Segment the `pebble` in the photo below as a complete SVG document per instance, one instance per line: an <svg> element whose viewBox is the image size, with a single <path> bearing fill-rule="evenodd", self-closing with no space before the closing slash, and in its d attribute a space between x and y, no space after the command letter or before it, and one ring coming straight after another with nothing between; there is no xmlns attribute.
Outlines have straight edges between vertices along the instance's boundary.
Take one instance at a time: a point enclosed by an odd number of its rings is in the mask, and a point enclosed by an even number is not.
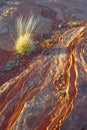
<svg viewBox="0 0 87 130"><path fill-rule="evenodd" d="M58 28L60 29L64 28L64 25L63 24L59 24Z"/></svg>
<svg viewBox="0 0 87 130"><path fill-rule="evenodd" d="M15 64L12 62L10 62L6 64L4 68L4 71L7 72L11 70L13 67L14 69Z"/></svg>
<svg viewBox="0 0 87 130"><path fill-rule="evenodd" d="M16 56L15 58L16 60L20 60L20 56Z"/></svg>
<svg viewBox="0 0 87 130"><path fill-rule="evenodd" d="M12 67L10 65L6 65L4 68L5 73L6 72L10 71Z"/></svg>
<svg viewBox="0 0 87 130"><path fill-rule="evenodd" d="M15 58L17 65L20 61L20 56L16 56Z"/></svg>
<svg viewBox="0 0 87 130"><path fill-rule="evenodd" d="M38 45L39 43L39 41L35 41L35 44Z"/></svg>
<svg viewBox="0 0 87 130"><path fill-rule="evenodd" d="M4 72L8 72L12 70L14 67L19 65L20 60L20 56L16 56L14 60L7 62L7 63L3 69Z"/></svg>

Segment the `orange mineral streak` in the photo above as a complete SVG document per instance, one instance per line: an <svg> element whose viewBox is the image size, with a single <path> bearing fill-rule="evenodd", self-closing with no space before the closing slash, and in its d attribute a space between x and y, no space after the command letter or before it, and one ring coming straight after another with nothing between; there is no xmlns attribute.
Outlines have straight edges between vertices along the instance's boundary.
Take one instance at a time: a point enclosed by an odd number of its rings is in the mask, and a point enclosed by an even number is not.
<svg viewBox="0 0 87 130"><path fill-rule="evenodd" d="M17 77L8 81L8 82L3 84L0 88L0 130L54 130L60 130L60 127L65 118L70 114L73 108L73 102L77 94L77 89L78 91L77 84L79 84L77 80L79 77L79 72L84 73L85 78L86 77L87 69L87 64L85 58L87 54L86 49L87 51L87 27L85 26L83 27L77 27L67 31L59 37L59 33L58 36L58 40L60 40L55 42L54 38L53 40L52 38L54 44L52 44L52 41L50 42L47 41L42 44L43 51L38 56L34 57L30 64L29 62L29 67L25 70ZM81 70L78 69L78 65L81 66ZM57 39L57 33L56 35L56 39Z"/></svg>

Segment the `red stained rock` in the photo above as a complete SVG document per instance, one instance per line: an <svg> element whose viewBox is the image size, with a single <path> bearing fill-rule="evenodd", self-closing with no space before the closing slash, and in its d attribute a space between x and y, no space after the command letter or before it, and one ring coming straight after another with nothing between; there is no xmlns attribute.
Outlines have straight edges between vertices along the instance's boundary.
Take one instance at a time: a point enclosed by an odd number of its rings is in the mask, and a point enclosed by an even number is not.
<svg viewBox="0 0 87 130"><path fill-rule="evenodd" d="M18 69L14 69L17 71L13 71L5 75L3 72L3 78L6 82L5 78L11 75L10 80L0 86L0 130L59 130L83 130L87 128L87 98L86 94L87 90L87 51L86 53L87 47L87 26L82 26L76 27L67 31L63 30L63 34L57 34L53 35L50 42L48 41L42 42L46 44L44 45L43 43L35 53L31 55L32 57L29 62L30 57L25 57L22 59L26 58L27 62L21 61L21 63L27 63L27 65L21 65L25 68L22 68L20 64ZM11 20L13 20L11 24L14 25L14 19L20 15L20 13L27 17L31 11L31 9L36 16L40 16L41 20L40 26L44 22L44 26L38 31L38 35L45 33L49 35L50 32L53 28L54 24L61 21L66 22L69 18L73 19L73 16L79 18L86 19L86 6L87 2L85 0L83 3L84 9L82 6L82 0L77 0L77 2L68 0L55 1L51 1L45 0L42 2L42 0L30 1L32 2L27 2L18 5L17 10L9 20L6 21L9 26ZM0 36L0 44L2 49L9 50L13 48L13 46L10 37L6 36L10 34L7 34ZM1 57L0 61L3 62L0 67L4 65L7 60ZM4 53L7 54L7 59L9 59L10 54ZM13 72L18 74L13 74Z"/></svg>
<svg viewBox="0 0 87 130"><path fill-rule="evenodd" d="M61 129L69 130L73 129L77 127L78 129L78 125L75 125L75 124L74 120L78 120L78 123L82 121L82 123L86 121L86 109L87 105L85 103L87 97L82 94L83 93L85 93L86 85L86 76L87 66L85 66L86 63L84 59L84 53L80 50L84 50L84 46L81 46L87 43L87 27L82 27L75 28L71 31L69 31L71 36L65 44L60 38L59 42L56 42L52 48L44 50L32 60L29 64L28 68L24 70L21 74L5 83L0 87L0 129L3 130L11 130L9 129L16 130L26 130L30 129L34 130L35 129L40 130L40 129L44 130L46 129L50 130L57 129L57 130L60 128L61 124L68 115L70 113L72 114L65 120L66 124L63 125ZM68 37L68 31L60 37L64 39ZM74 106L72 113L71 112L74 99L75 101ZM83 119L79 119L81 118L81 113L83 113ZM82 93L80 94L80 89L83 89ZM83 85L82 87L84 79L85 81L84 87ZM79 84L78 79L81 79L80 83ZM78 99L79 95L81 100ZM68 119L69 121L69 125L67 121ZM75 98L77 94L77 98L75 99ZM78 109L77 107L78 104ZM70 123L73 122L72 124Z"/></svg>

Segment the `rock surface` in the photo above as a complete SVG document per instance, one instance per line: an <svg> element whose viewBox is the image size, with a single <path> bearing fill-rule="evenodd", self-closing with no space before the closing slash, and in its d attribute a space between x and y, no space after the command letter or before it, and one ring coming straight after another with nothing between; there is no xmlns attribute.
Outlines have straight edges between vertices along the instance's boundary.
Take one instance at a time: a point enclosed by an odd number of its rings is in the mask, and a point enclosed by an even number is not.
<svg viewBox="0 0 87 130"><path fill-rule="evenodd" d="M85 27L77 27L66 32L60 37L59 41L54 44L50 49L48 48L43 50L42 53L35 57L29 64L28 68L25 70L18 76L8 81L7 83L3 84L0 88L0 129L3 130L35 130L33 129L41 130L39 129L44 130L46 129L51 130L55 129L59 130L61 124L73 108L73 112L68 119L64 121L67 122L62 126L61 130L73 130L75 127L75 130L79 130L79 126L80 128L85 124L87 119L86 114L86 109L87 105L86 103L87 95L83 96L83 93L86 93L87 79L87 61L86 57L87 43L87 27L83 26ZM73 107L73 103L75 96L76 98L76 94L78 94L77 98L75 100L75 104ZM75 121L79 121L77 125ZM82 115L83 113L83 117L82 119ZM79 92L82 91L82 93Z"/></svg>
<svg viewBox="0 0 87 130"><path fill-rule="evenodd" d="M25 17L31 15L33 13L37 18L39 15L40 21L40 23L39 23L34 31L34 35L36 35L38 32L38 35L48 34L53 30L53 26L58 25L62 22L64 23L65 22L71 18L72 19L76 17L77 18L83 19L86 20L87 18L87 1L83 0L84 1L80 0L75 1L67 0L43 0L22 0L21 2L17 0L15 2L14 0L12 1L8 0L8 1L2 3L0 9L1 9L0 14L0 20L3 20L7 25L10 32L10 26L14 31L14 27L15 21L20 14L24 16ZM0 38L0 46L2 49L10 51L13 50L14 43L9 34L5 35L5 37L3 33L3 37L1 37ZM2 47L2 42L1 40L3 38L3 45ZM9 40L4 40L7 39ZM1 30L0 32L1 34ZM12 47L9 47L10 46Z"/></svg>
<svg viewBox="0 0 87 130"><path fill-rule="evenodd" d="M27 61L29 62L26 69L23 70L19 75L12 78L5 83L0 86L0 130L87 130L87 23L85 26L81 25L77 27L73 27L72 29L65 29L65 26L60 26L67 22L69 18L72 20L76 17L85 20L87 19L87 2L84 0L70 1L72 0L63 0L59 1L55 0L26 0L22 0L23 3L19 2L19 4L14 2L13 3L9 2L11 4L6 4L5 6L13 7L18 9L13 12L11 16L11 11L7 11L6 16L1 15L2 20L7 24L9 29L10 22L13 28L15 19L22 13L25 17L29 16L31 12L40 17L41 21L39 25L36 29L34 33L38 33L38 36L45 34L51 35L50 40L43 42L39 48L43 50L37 53L37 55L34 55L31 61ZM13 49L13 44L11 39L9 33L0 35L0 46L3 50L7 50L9 51ZM62 32L60 36L56 31ZM1 9L1 14L5 14L2 12L5 10ZM51 30L53 32L50 34ZM57 29L55 32L55 28Z"/></svg>

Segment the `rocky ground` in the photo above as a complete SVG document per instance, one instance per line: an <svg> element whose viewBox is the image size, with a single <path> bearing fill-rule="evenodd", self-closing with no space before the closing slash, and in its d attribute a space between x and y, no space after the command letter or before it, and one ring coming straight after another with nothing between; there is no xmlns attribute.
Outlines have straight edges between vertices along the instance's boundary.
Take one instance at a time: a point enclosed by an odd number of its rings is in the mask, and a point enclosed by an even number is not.
<svg viewBox="0 0 87 130"><path fill-rule="evenodd" d="M72 0L34 0L11 0L4 0L0 2L0 130L54 130L87 130L87 69L87 2L84 0L70 1ZM37 44L37 48L35 50L32 54L28 55L21 56L14 51L14 46L15 40L11 36L12 30L14 31L15 27L15 23L16 19L20 16L20 14L26 17L31 16L29 15L34 14L37 19L39 17L40 21L33 32L35 44Z"/></svg>

